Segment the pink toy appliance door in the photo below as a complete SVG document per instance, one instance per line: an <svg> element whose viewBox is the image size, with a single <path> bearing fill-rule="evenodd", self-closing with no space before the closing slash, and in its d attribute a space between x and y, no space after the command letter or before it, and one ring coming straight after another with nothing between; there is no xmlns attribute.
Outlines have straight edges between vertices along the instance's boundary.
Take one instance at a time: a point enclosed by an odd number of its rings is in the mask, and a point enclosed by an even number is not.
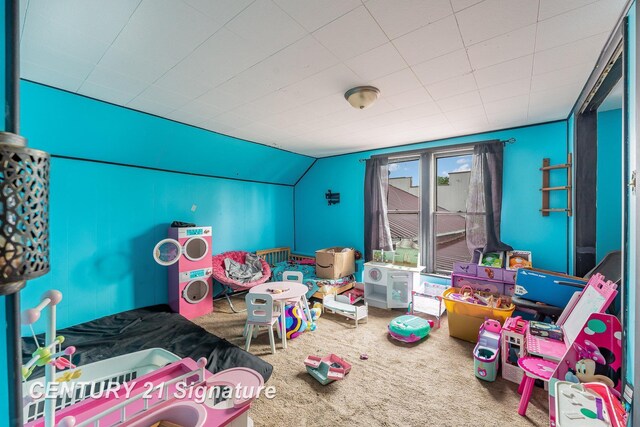
<svg viewBox="0 0 640 427"><path fill-rule="evenodd" d="M198 236L190 237L182 246L177 240L169 238L162 240L156 244L153 253L155 261L160 265L167 266L174 264L179 261L181 255L191 261L198 261L204 258L209 253L209 244L205 238Z"/></svg>

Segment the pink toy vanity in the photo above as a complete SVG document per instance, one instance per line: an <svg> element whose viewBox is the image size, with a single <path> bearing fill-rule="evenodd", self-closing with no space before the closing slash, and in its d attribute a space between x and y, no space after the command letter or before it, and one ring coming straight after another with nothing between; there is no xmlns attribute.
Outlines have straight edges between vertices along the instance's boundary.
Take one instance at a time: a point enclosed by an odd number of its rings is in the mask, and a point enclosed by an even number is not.
<svg viewBox="0 0 640 427"><path fill-rule="evenodd" d="M215 427L220 426L247 427L253 425L248 413L251 403L263 389L264 382L261 375L249 368L235 368L212 374L205 369L206 359L202 358L196 363L193 359L185 358L138 378L130 383L131 391L126 398L124 387L120 387L118 393L106 393L99 397L90 398L66 408L56 413L57 419L62 420L56 425L61 427L108 426L148 427L160 421L165 421L184 426L195 427ZM223 388L235 390L231 399L220 401L216 397L224 396ZM29 427L44 426L44 421L41 419L25 425Z"/></svg>

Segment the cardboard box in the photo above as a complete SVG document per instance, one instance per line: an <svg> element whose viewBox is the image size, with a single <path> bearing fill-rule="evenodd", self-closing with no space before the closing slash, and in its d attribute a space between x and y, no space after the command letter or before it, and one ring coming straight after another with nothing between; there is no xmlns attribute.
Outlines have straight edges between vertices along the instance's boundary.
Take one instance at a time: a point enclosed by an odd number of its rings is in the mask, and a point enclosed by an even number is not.
<svg viewBox="0 0 640 427"><path fill-rule="evenodd" d="M316 251L316 277L327 279L336 279L350 275L355 272L355 254L353 249L343 250L348 248L338 247L333 247Z"/></svg>

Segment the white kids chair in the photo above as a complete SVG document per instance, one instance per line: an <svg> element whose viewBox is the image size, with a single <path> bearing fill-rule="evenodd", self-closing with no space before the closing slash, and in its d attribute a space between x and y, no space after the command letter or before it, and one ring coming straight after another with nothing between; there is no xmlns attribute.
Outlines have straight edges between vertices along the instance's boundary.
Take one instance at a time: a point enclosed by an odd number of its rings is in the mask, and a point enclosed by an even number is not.
<svg viewBox="0 0 640 427"><path fill-rule="evenodd" d="M283 281L288 282L292 282L303 283L303 273L299 271L284 271L282 274Z"/></svg>
<svg viewBox="0 0 640 427"><path fill-rule="evenodd" d="M284 271L282 275L283 281L288 282L294 282L298 283L303 284L303 273L299 271ZM287 304L299 305L299 309L305 311L308 315L309 313L308 301L305 294L298 300L288 300Z"/></svg>
<svg viewBox="0 0 640 427"><path fill-rule="evenodd" d="M254 326L255 328L255 336L257 336L259 331L259 326L264 326L268 328L271 350L274 355L276 351L273 329L273 325L277 325L279 314L273 311L273 300L271 295L267 294L256 294L248 293L245 298L247 309L247 322L245 327L246 335L245 351L249 351L251 340L254 335Z"/></svg>

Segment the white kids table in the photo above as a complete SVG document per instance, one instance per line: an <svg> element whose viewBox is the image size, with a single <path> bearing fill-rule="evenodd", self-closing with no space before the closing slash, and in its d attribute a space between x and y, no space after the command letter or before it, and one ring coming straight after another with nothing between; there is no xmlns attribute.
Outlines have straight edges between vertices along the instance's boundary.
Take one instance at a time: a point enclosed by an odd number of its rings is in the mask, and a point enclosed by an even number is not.
<svg viewBox="0 0 640 427"><path fill-rule="evenodd" d="M252 287L249 292L251 294L269 294L275 303L277 301L280 305L281 319L280 324L283 349L287 349L286 336L285 302L292 300L301 300L304 308L307 319L311 319L310 313L306 297L308 290L307 286L294 282L265 282L265 283ZM280 290L280 293L272 292L275 290Z"/></svg>

